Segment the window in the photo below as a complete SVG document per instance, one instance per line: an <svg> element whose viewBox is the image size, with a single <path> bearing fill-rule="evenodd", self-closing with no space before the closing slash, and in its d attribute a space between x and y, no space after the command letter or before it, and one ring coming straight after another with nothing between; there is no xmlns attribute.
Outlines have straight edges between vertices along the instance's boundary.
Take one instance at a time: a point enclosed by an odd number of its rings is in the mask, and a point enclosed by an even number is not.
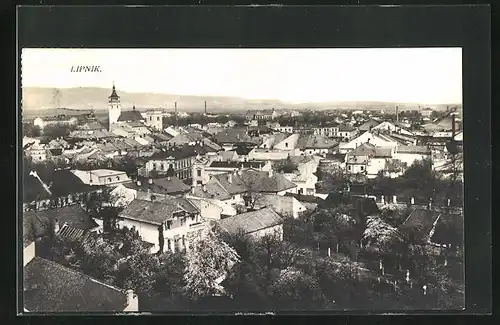
<svg viewBox="0 0 500 325"><path fill-rule="evenodd" d="M198 169L197 172L197 176L200 177L201 177L201 169Z"/></svg>
<svg viewBox="0 0 500 325"><path fill-rule="evenodd" d="M171 240L169 239L168 238L167 243L168 250L171 250Z"/></svg>
<svg viewBox="0 0 500 325"><path fill-rule="evenodd" d="M164 170L164 164L161 164L161 170Z"/></svg>
<svg viewBox="0 0 500 325"><path fill-rule="evenodd" d="M198 180L197 183L198 185L202 185L202 181L200 180Z"/></svg>
<svg viewBox="0 0 500 325"><path fill-rule="evenodd" d="M364 166L362 166L360 168L362 172L364 170Z"/></svg>
<svg viewBox="0 0 500 325"><path fill-rule="evenodd" d="M157 117L157 121L160 121L160 117Z"/></svg>
<svg viewBox="0 0 500 325"><path fill-rule="evenodd" d="M288 143L285 143L285 147L288 148Z"/></svg>
<svg viewBox="0 0 500 325"><path fill-rule="evenodd" d="M108 182L111 182L112 180L110 176L108 179Z"/></svg>
<svg viewBox="0 0 500 325"><path fill-rule="evenodd" d="M349 170L351 170L351 166L349 164L348 169Z"/></svg>
<svg viewBox="0 0 500 325"><path fill-rule="evenodd" d="M169 168L173 169L174 168L173 164L169 164Z"/></svg>
<svg viewBox="0 0 500 325"><path fill-rule="evenodd" d="M171 229L172 223L172 221L170 220L166 222L168 223L166 225L167 229Z"/></svg>
<svg viewBox="0 0 500 325"><path fill-rule="evenodd" d="M117 175L116 180L118 180L119 182L120 179L119 175L118 177Z"/></svg>

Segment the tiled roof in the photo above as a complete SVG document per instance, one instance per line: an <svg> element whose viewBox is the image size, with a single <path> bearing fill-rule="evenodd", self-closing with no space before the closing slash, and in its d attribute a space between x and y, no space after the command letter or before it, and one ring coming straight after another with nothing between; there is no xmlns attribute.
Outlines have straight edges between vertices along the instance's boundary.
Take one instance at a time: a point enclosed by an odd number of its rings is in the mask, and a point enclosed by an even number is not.
<svg viewBox="0 0 500 325"><path fill-rule="evenodd" d="M33 220L47 222L50 220L57 220L61 225L65 223L70 226L74 228L85 230L89 230L98 226L89 215L77 204L72 204L74 205L70 205L58 208L39 211L28 211L24 212L24 218L28 220Z"/></svg>
<svg viewBox="0 0 500 325"><path fill-rule="evenodd" d="M217 180L222 187L229 195L233 195L247 192L248 190L247 184L243 180L242 175L231 173L215 175L212 178ZM231 182L229 182L229 178L231 178Z"/></svg>
<svg viewBox="0 0 500 325"><path fill-rule="evenodd" d="M190 187L183 183L178 177L172 176L173 177L158 178L152 180L153 184L149 184L148 180L144 179L141 180L141 186L137 186L137 182L131 182L123 184L125 187L136 190L143 190L150 189L152 193L169 194L173 194L186 192L190 190Z"/></svg>
<svg viewBox="0 0 500 325"><path fill-rule="evenodd" d="M425 146L398 146L397 148L397 152L400 153L405 153L424 154L430 154L431 152L429 148Z"/></svg>
<svg viewBox="0 0 500 325"><path fill-rule="evenodd" d="M338 145L338 142L319 135L307 134L301 134L299 137L297 144L297 148L302 149L327 149L332 148Z"/></svg>
<svg viewBox="0 0 500 325"><path fill-rule="evenodd" d="M380 124L381 123L372 119L370 119L370 120L359 126L358 129L361 131L366 131L370 130L370 127L374 127Z"/></svg>
<svg viewBox="0 0 500 325"><path fill-rule="evenodd" d="M247 135L247 133L245 129L239 129L235 128L233 129L225 130L218 133L214 136L214 140L218 143L220 144L229 143L248 142L252 142L252 141L251 137Z"/></svg>
<svg viewBox="0 0 500 325"><path fill-rule="evenodd" d="M375 148L376 148L373 144L367 143L362 143L362 144L350 152L349 151L348 156L365 156L376 153L375 152Z"/></svg>
<svg viewBox="0 0 500 325"><path fill-rule="evenodd" d="M324 200L319 197L312 195L307 195L290 193L286 193L285 196L291 196L295 198L300 202L314 203L318 204L319 202L323 202Z"/></svg>
<svg viewBox="0 0 500 325"><path fill-rule="evenodd" d="M122 111L118 119L119 122L122 121L126 122L131 121L139 121L144 120L144 119L141 114L137 111L135 110L131 110L133 111Z"/></svg>
<svg viewBox="0 0 500 325"><path fill-rule="evenodd" d="M215 182L208 182L204 187L198 186L194 188L194 193L192 194L196 197L211 199L221 200L222 201L230 199L231 197L228 192L217 183Z"/></svg>
<svg viewBox="0 0 500 325"><path fill-rule="evenodd" d="M24 278L23 289L24 307L31 312L95 312L104 311L116 312L123 311L126 307L127 301L126 294L121 290L103 283L82 273L72 270L54 262L39 257L35 257L23 268Z"/></svg>
<svg viewBox="0 0 500 325"><path fill-rule="evenodd" d="M171 218L174 212L182 211L186 211L190 213L196 213L196 208L185 199L181 199L165 197L163 198L159 198L159 201L134 200L119 214L121 218L136 220L155 225L160 225L167 220Z"/></svg>
<svg viewBox="0 0 500 325"><path fill-rule="evenodd" d="M220 220L219 223L222 228L231 233L236 233L240 230L242 230L246 233L252 233L260 230L278 225L283 223L282 218L275 212L270 208L265 208L263 209L254 211L241 214L223 219Z"/></svg>
<svg viewBox="0 0 500 325"><path fill-rule="evenodd" d="M431 210L424 209L420 208L415 208L404 222L403 225L410 227L415 227L419 228L426 234L428 234L441 214L438 212Z"/></svg>

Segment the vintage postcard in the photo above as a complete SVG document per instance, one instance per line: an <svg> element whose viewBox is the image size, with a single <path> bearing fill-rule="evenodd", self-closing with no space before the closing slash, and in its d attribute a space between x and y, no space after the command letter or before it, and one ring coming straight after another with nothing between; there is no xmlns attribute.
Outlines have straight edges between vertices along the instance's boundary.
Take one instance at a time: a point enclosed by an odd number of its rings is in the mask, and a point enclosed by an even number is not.
<svg viewBox="0 0 500 325"><path fill-rule="evenodd" d="M223 312L464 310L465 304L463 182L462 48L210 49L89 49L23 48L21 55L21 89L23 180L23 307L25 312L186 312L213 310Z"/></svg>

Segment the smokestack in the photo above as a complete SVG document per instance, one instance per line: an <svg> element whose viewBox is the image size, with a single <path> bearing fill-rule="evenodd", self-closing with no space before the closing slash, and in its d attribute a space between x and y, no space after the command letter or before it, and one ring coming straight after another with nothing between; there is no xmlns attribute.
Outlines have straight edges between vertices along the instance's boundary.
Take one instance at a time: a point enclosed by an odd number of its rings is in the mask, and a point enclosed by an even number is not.
<svg viewBox="0 0 500 325"><path fill-rule="evenodd" d="M452 140L454 140L455 136L455 131L456 133L455 127L456 129L455 124L455 114L454 112L450 115L452 115Z"/></svg>
<svg viewBox="0 0 500 325"><path fill-rule="evenodd" d="M207 113L207 104L205 100L204 102L204 108L205 116Z"/></svg>
<svg viewBox="0 0 500 325"><path fill-rule="evenodd" d="M399 122L399 109L397 105L396 108L396 121Z"/></svg>

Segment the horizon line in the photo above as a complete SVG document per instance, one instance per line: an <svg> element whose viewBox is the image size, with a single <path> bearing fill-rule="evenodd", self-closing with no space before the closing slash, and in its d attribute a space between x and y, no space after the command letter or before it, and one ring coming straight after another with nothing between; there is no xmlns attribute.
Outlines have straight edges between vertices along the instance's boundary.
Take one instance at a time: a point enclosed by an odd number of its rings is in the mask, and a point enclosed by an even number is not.
<svg viewBox="0 0 500 325"><path fill-rule="evenodd" d="M425 105L431 106L434 105L462 105L462 101L455 101L435 103L430 103L423 101L418 102L416 101L381 100L368 100L370 99L356 100L336 99L317 101L296 102L274 98L247 98L238 96L224 95L221 94L215 95L180 94L164 92L156 92L132 91L124 89L120 91L118 88L117 93L121 92L131 94L145 94L166 95L181 96L204 97L217 97L238 99L252 101L276 101L281 102L284 104L300 105L313 104L347 103L365 102L382 103L412 104ZM59 89L79 89L92 88L101 89L105 90L109 88L96 86L83 86L63 87L22 85L21 88Z"/></svg>

